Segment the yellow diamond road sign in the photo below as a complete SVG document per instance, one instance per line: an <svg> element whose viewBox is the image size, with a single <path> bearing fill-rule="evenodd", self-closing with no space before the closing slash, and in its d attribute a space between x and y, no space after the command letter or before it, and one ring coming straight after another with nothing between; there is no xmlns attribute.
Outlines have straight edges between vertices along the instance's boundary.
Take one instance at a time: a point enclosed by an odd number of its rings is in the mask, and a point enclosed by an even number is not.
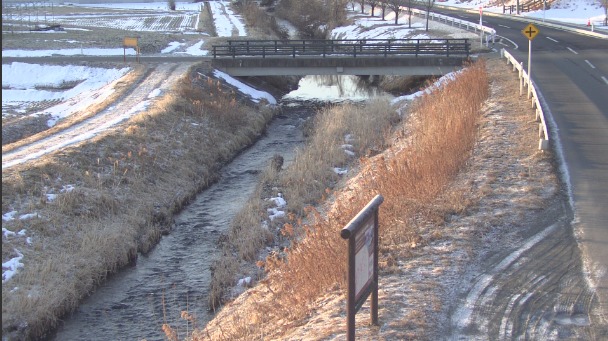
<svg viewBox="0 0 608 341"><path fill-rule="evenodd" d="M538 28L534 25L531 23L530 23L521 31L523 35L527 37L529 40L533 40L539 32Z"/></svg>

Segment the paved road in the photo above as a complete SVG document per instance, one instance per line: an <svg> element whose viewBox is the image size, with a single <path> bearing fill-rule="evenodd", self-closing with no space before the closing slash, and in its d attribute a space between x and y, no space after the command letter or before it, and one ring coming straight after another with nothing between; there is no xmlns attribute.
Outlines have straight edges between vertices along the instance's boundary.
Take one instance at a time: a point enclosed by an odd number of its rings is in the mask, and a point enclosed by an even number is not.
<svg viewBox="0 0 608 341"><path fill-rule="evenodd" d="M574 217L572 224L592 286L595 290L599 313L605 320L608 313L608 36L604 39L579 34L535 23L540 32L532 42L532 79L544 98L543 108L551 113L557 127L549 127L553 150L563 155L565 177L571 185L571 195L573 199ZM497 48L504 47L527 67L528 39L520 32L528 23L508 18L484 15L484 24L496 29L498 35L503 38ZM436 12L479 23L479 14L436 9ZM603 331L600 337L608 337Z"/></svg>

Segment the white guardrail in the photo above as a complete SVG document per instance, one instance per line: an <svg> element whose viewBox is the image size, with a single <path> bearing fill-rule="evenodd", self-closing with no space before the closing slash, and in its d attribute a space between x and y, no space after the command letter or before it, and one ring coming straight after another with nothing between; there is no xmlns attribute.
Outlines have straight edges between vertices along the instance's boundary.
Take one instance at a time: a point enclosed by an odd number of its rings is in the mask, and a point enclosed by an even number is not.
<svg viewBox="0 0 608 341"><path fill-rule="evenodd" d="M523 63L519 63L510 53L501 48L501 57L507 58L507 63L513 64L513 71L517 70L519 72L520 88L520 95L523 95L523 89L525 85L528 89L528 97L532 102L532 108L535 109L537 122L539 122L539 150L547 150L549 147L549 136L546 122L543 110L540 103L537 91L526 71L524 70ZM486 34L486 46L490 42L495 43L496 31L492 28L447 16L430 12L429 19L436 21L441 22L469 30L482 31ZM426 18L427 12L423 10L412 8L412 13L422 18Z"/></svg>
<svg viewBox="0 0 608 341"><path fill-rule="evenodd" d="M441 22L448 24L455 27L462 28L467 30L476 32L483 31L485 35L485 43L488 47L490 43L495 44L496 34L495 29L478 24L463 20L453 18L448 16L430 12L429 15L429 19L434 21ZM422 18L426 18L427 12L423 10L412 8L412 14ZM407 11L407 8L402 9Z"/></svg>
<svg viewBox="0 0 608 341"><path fill-rule="evenodd" d="M513 71L519 71L520 89L520 95L522 95L524 86L528 86L528 99L531 99L533 109L536 109L536 119L539 124L539 150L547 150L549 146L549 136L544 113L540 103L537 91L532 81L526 71L524 70L523 63L518 63L516 59L507 51L505 49L501 49L501 56L507 59L507 63L513 64Z"/></svg>

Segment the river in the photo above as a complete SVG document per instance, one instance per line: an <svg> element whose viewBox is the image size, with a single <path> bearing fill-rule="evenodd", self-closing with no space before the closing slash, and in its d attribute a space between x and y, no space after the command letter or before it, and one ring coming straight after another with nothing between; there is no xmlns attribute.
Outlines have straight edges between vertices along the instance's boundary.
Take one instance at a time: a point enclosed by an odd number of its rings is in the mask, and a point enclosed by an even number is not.
<svg viewBox="0 0 608 341"><path fill-rule="evenodd" d="M269 125L266 134L222 169L220 180L201 193L175 217L175 225L170 234L162 238L158 245L145 255L139 255L136 263L112 276L90 296L83 301L75 312L68 316L50 340L166 340L161 326L166 322L178 330L178 339L184 339L193 327L180 317L182 310L195 315L200 328L214 316L207 309L207 291L210 281L210 267L217 255L217 244L219 236L228 229L230 222L256 188L258 174L267 166L272 155L281 154L285 162L283 167L287 167L293 159L295 149L303 145L304 139L301 127L306 120L315 114L315 104L348 101L359 101L383 94L380 90L362 85L356 76L306 76L300 82L298 88L279 101L282 111Z"/></svg>

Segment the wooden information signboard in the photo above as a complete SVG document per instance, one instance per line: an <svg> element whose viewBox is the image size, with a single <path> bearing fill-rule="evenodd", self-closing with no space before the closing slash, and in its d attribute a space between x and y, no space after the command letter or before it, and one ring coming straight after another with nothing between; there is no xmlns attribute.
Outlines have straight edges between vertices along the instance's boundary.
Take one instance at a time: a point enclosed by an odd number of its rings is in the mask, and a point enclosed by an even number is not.
<svg viewBox="0 0 608 341"><path fill-rule="evenodd" d="M348 276L347 321L347 340L355 341L355 317L356 313L371 294L371 319L373 325L378 325L378 209L384 198L380 195L376 195L341 231L341 237L348 240Z"/></svg>

